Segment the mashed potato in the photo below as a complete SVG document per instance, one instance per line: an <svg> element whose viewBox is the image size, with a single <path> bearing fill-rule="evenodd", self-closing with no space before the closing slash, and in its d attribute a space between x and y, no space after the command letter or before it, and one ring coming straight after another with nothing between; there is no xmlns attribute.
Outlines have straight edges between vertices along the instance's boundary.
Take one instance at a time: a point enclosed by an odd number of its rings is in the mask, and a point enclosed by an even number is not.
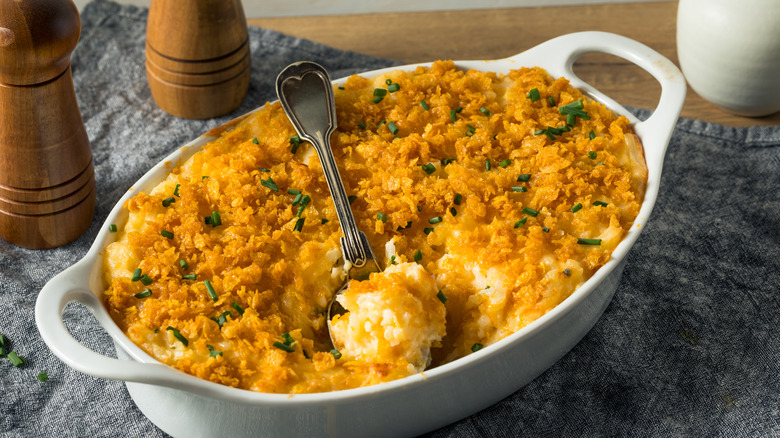
<svg viewBox="0 0 780 438"><path fill-rule="evenodd" d="M452 62L436 62L429 68L393 72L370 79L353 75L335 90L339 128L330 139L359 227L363 230L385 271L353 286L340 300L351 311L332 322L340 345L330 346L326 317L328 302L345 278L339 245L340 229L318 158L309 144L301 143L277 102L241 120L179 166L150 193L139 193L124 204L129 217L105 252L105 304L113 318L130 339L161 362L198 377L226 385L261 392L292 393L332 391L386 382L463 357L514 333L558 305L608 260L639 212L647 174L641 147L631 132L628 121L583 96L563 78L553 78L539 68L521 68L504 75L456 69Z"/></svg>

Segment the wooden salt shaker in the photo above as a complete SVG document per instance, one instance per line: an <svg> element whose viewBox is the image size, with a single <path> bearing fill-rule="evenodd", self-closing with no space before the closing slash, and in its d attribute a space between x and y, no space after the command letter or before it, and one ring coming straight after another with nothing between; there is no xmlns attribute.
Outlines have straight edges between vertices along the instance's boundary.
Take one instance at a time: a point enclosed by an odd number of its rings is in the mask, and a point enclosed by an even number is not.
<svg viewBox="0 0 780 438"><path fill-rule="evenodd" d="M251 61L247 26L241 0L152 0L147 23L146 64L147 76L153 98L159 107L174 116L193 119L206 119L226 114L239 106L247 93L251 71Z"/></svg>
<svg viewBox="0 0 780 438"><path fill-rule="evenodd" d="M70 57L77 44L80 33L80 21L77 9L71 0L0 0L0 237L12 244L34 249L52 248L75 240L90 226L95 206L95 180L90 146L77 104L71 74Z"/></svg>

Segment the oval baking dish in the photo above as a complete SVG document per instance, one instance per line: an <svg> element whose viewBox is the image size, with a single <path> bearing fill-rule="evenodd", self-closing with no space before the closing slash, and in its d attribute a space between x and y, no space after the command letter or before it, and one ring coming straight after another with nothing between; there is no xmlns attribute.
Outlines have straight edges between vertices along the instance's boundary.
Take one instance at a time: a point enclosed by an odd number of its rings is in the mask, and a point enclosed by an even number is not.
<svg viewBox="0 0 780 438"><path fill-rule="evenodd" d="M44 340L55 355L75 369L94 376L125 381L131 397L148 419L173 436L403 436L421 434L460 419L503 399L539 375L570 350L590 330L610 302L621 276L627 254L646 224L657 195L665 151L683 104L686 88L684 78L674 64L651 49L633 40L603 32L585 32L561 36L510 58L500 60L455 62L458 68L503 73L515 68L539 66L555 77L566 77L574 87L615 112L628 117L644 148L648 174L645 198L633 226L612 254L612 258L565 301L521 330L473 354L427 371L387 383L335 392L295 395L260 393L228 387L202 380L159 363L128 339L113 321L102 304L102 251L114 238L107 225L126 221L125 201L139 192L150 190L166 177L174 163L181 163L246 115L215 129L180 148L143 176L114 207L86 256L48 282L41 291L36 304L36 322ZM651 73L663 86L658 107L649 119L640 121L620 105L576 77L572 70L575 59L589 52L601 52L623 57ZM70 300L86 305L113 339L119 359L108 358L90 350L71 337L62 319L62 310ZM390 68L361 74L368 77L399 69L410 70L422 64Z"/></svg>

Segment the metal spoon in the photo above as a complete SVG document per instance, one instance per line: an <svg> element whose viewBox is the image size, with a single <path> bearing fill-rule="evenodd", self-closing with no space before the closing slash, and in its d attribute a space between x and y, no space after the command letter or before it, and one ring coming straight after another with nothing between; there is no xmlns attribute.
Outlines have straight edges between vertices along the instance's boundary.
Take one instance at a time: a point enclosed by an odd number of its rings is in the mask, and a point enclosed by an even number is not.
<svg viewBox="0 0 780 438"><path fill-rule="evenodd" d="M328 326L329 333L333 342L330 322L333 316L344 313L344 309L336 302L336 297L346 289L350 279L364 280L372 273L381 271L378 263L364 233L358 230L330 145L330 138L337 125L333 88L328 74L324 68L314 62L297 62L286 67L278 76L276 82L276 91L283 109L293 125L299 137L311 143L319 156L328 187L332 197L343 234L340 240L343 255L347 263L347 277L345 283L333 296L327 310Z"/></svg>

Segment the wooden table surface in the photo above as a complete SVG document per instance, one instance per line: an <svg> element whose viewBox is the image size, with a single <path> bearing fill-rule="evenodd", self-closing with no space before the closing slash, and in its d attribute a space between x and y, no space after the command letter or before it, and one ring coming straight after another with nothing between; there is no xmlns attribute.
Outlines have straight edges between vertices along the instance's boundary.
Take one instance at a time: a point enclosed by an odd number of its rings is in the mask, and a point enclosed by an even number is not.
<svg viewBox="0 0 780 438"><path fill-rule="evenodd" d="M676 24L677 2L651 2L595 5L454 11L368 14L249 19L249 24L271 29L338 48L409 63L425 62L440 59L466 60L471 59L498 59L516 54L554 37L571 32L594 30L613 32L642 42L678 64L676 44ZM573 71L581 78L624 105L650 109L655 108L660 94L660 85L645 71L620 58L602 54L588 54L579 59ZM701 98L689 87L682 116L731 126L780 125L780 113L761 118L749 118L729 114Z"/></svg>

